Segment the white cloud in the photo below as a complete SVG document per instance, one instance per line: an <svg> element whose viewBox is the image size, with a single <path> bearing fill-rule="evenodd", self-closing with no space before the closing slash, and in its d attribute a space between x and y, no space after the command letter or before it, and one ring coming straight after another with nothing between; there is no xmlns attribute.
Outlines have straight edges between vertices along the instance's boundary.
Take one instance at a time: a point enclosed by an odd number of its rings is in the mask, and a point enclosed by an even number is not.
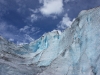
<svg viewBox="0 0 100 75"><path fill-rule="evenodd" d="M14 42L17 42L17 41L21 43L29 43L30 41L34 41L34 39L32 37L29 36L30 34L27 34L27 33L33 33L33 34L38 31L36 31L36 28L33 27L30 27L30 26L25 26L22 28L20 30L17 28L15 26L7 24L6 22L2 22L0 23L0 34L1 36L9 40L9 41L14 41ZM23 31L24 33L22 33ZM34 33L33 32L34 32Z"/></svg>
<svg viewBox="0 0 100 75"><path fill-rule="evenodd" d="M39 17L34 14L32 14L31 17L31 22L33 22L37 20L38 18Z"/></svg>
<svg viewBox="0 0 100 75"><path fill-rule="evenodd" d="M33 34L33 35L37 33L37 31L40 31L40 29L36 27L33 27L31 24L30 26L28 25L26 26L25 26L22 28L20 28L20 32L24 32L26 34Z"/></svg>
<svg viewBox="0 0 100 75"><path fill-rule="evenodd" d="M35 27L32 27L31 30L33 32L36 30Z"/></svg>
<svg viewBox="0 0 100 75"><path fill-rule="evenodd" d="M0 32L3 31L7 31L7 30L12 28L13 30L15 27L11 25L7 25L5 22L1 22L0 25Z"/></svg>
<svg viewBox="0 0 100 75"><path fill-rule="evenodd" d="M34 13L38 13L40 11L38 9L34 9L36 10L29 8L30 11Z"/></svg>
<svg viewBox="0 0 100 75"><path fill-rule="evenodd" d="M5 38L6 38L10 41L14 41L14 40L19 38L15 37L16 34L18 29L14 26L13 25L9 25L4 22L1 22L0 25L0 35L4 37Z"/></svg>
<svg viewBox="0 0 100 75"><path fill-rule="evenodd" d="M26 30L30 28L29 26L25 26L19 30L22 32L26 32Z"/></svg>
<svg viewBox="0 0 100 75"><path fill-rule="evenodd" d="M20 32L22 32L26 34L30 34L30 26L25 26L22 28L20 28Z"/></svg>
<svg viewBox="0 0 100 75"><path fill-rule="evenodd" d="M32 21L30 22L32 22L36 21L39 17L40 16L36 15L39 11L39 9L33 9L29 8L29 12L30 11L34 14L30 14L32 15L28 18Z"/></svg>
<svg viewBox="0 0 100 75"><path fill-rule="evenodd" d="M32 23L36 21L41 17L35 14L37 13L32 13L31 15L27 17L27 20L31 21Z"/></svg>
<svg viewBox="0 0 100 75"><path fill-rule="evenodd" d="M30 41L30 42L35 40L27 34L25 34L25 39Z"/></svg>
<svg viewBox="0 0 100 75"><path fill-rule="evenodd" d="M40 9L40 12L44 15L48 16L53 14L56 15L61 14L63 11L63 0L40 0L40 3L43 3L43 5Z"/></svg>
<svg viewBox="0 0 100 75"><path fill-rule="evenodd" d="M11 38L8 40L12 42L15 40Z"/></svg>
<svg viewBox="0 0 100 75"><path fill-rule="evenodd" d="M50 17L54 18L52 19L57 19L57 16L54 15Z"/></svg>
<svg viewBox="0 0 100 75"><path fill-rule="evenodd" d="M60 21L59 25L58 23L58 29L66 29L66 27L71 27L71 25L74 20L74 18L72 22L66 13L62 19L62 21Z"/></svg>

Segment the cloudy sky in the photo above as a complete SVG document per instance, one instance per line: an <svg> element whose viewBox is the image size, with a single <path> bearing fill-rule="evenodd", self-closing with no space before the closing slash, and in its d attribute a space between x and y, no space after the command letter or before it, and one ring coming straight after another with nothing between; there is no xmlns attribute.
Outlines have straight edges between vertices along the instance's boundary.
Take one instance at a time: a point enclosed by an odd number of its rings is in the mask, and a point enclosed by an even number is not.
<svg viewBox="0 0 100 75"><path fill-rule="evenodd" d="M80 11L90 9L94 7L100 6L100 0L0 0L0 35L9 40L19 44L20 43L26 43L34 40L39 38L39 37L45 33L49 32L55 29L58 30L63 30L67 28L65 27L70 27L71 24L78 15Z"/></svg>

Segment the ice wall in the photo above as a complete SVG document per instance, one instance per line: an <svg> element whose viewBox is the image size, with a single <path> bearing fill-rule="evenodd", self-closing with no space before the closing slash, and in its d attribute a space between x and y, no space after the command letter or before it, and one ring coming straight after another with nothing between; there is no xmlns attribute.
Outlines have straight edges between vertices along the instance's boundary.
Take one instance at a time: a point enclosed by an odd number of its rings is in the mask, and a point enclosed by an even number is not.
<svg viewBox="0 0 100 75"><path fill-rule="evenodd" d="M43 39L47 38L47 46L46 43L42 44L41 45L34 54L39 54L35 56L33 60L34 62L37 58L38 60L36 61L38 66L48 66L48 68L46 70L39 74L40 75L99 75L100 73L100 45L100 12L100 7L88 10L86 10L82 11L73 23L71 28L67 28L64 32L63 31L60 35L56 33L52 33L52 32L45 35L44 35ZM41 51L38 53L36 52ZM41 46L44 45L46 46ZM31 44L30 46L32 46Z"/></svg>

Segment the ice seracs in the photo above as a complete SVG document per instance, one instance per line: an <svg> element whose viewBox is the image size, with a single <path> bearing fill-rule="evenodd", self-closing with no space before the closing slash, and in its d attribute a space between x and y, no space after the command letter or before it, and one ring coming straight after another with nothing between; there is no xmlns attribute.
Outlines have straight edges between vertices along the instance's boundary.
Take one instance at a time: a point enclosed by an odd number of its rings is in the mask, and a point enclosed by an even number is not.
<svg viewBox="0 0 100 75"><path fill-rule="evenodd" d="M99 48L100 43L99 39L100 27L100 15L99 10L100 12L100 7L92 9L88 10L86 10L82 11L76 19L71 26L71 28L67 28L61 35L56 35L58 34L55 35L48 33L49 36L46 38L49 38L50 36L50 39L48 39L48 47L44 50L43 51L38 62L37 61L38 66L48 66L48 68L46 70L39 74L40 75L67 75L98 75L100 74L99 67L100 69L99 65L100 55L100 46ZM57 31L53 31L54 34ZM59 38L57 37L59 36ZM52 39L51 37L52 36Z"/></svg>

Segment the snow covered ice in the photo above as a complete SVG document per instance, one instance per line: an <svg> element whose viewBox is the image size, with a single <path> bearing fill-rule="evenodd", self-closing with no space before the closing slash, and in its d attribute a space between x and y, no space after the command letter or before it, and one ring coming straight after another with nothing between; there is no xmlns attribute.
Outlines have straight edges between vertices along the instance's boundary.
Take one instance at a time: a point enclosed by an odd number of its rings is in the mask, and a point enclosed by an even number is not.
<svg viewBox="0 0 100 75"><path fill-rule="evenodd" d="M7 41L1 37L0 38L0 75L100 75L100 7L99 7L88 10L83 10L78 16L71 26L71 28L67 28L64 32L61 32L57 30L51 31L53 32L46 33L37 40L34 42L29 43L31 44L21 46L17 46L14 44Z"/></svg>

